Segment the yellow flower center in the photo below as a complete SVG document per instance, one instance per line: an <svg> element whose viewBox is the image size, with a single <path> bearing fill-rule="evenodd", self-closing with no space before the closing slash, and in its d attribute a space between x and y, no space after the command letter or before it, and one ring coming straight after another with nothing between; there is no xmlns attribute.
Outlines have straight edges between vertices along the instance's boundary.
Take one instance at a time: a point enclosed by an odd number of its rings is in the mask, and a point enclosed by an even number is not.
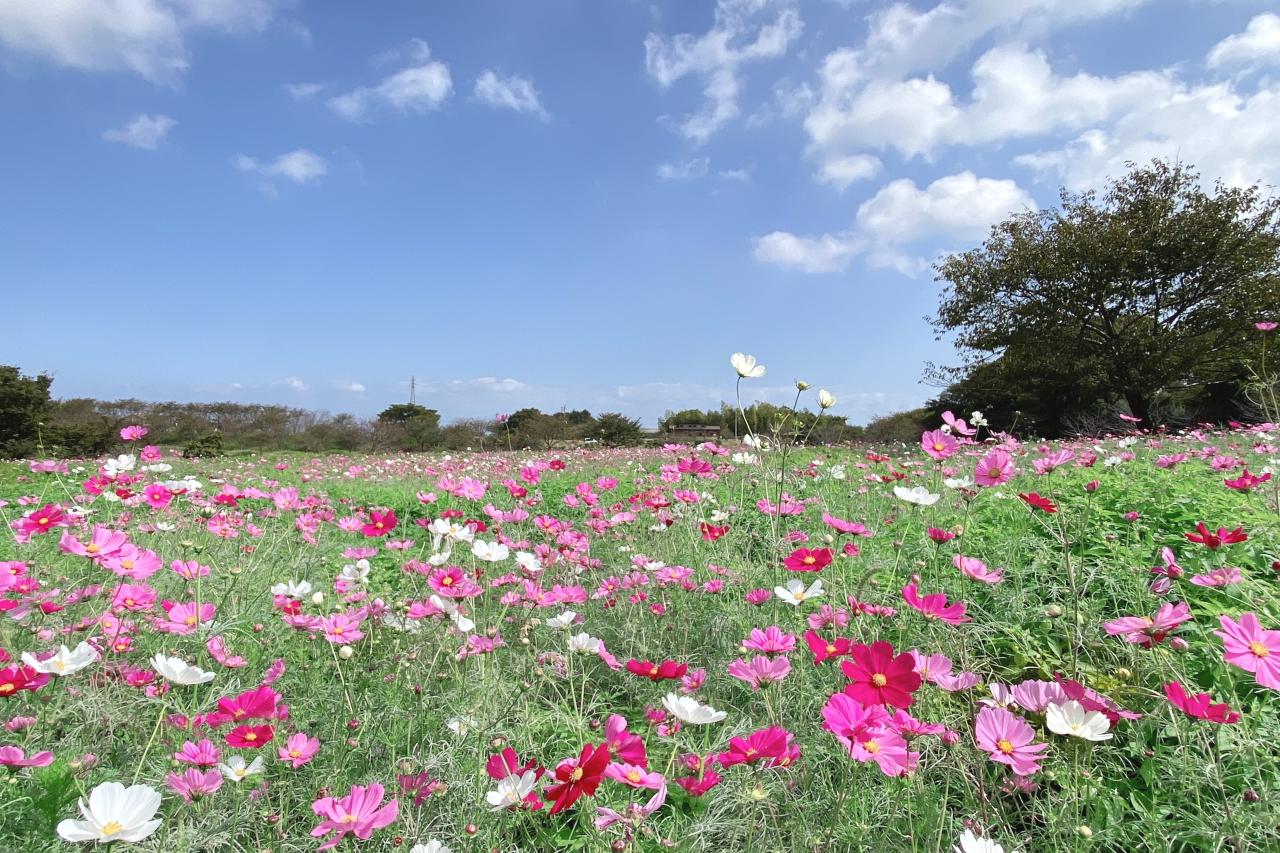
<svg viewBox="0 0 1280 853"><path fill-rule="evenodd" d="M356 822L357 818L354 814L347 814L342 818L342 822L346 824L351 824Z"/></svg>
<svg viewBox="0 0 1280 853"><path fill-rule="evenodd" d="M835 646L831 644L827 644L826 649L826 654L830 655L835 654L837 650Z"/></svg>
<svg viewBox="0 0 1280 853"><path fill-rule="evenodd" d="M135 565L134 560L126 559L121 561L121 566L127 570L132 570Z"/></svg>
<svg viewBox="0 0 1280 853"><path fill-rule="evenodd" d="M634 783L639 783L643 778L640 772L637 769L633 769L627 772L626 776L628 780Z"/></svg>
<svg viewBox="0 0 1280 853"><path fill-rule="evenodd" d="M1014 753L1014 746L1008 739L1000 739L996 744L999 751L1004 754L1008 755Z"/></svg>
<svg viewBox="0 0 1280 853"><path fill-rule="evenodd" d="M454 582L452 577L447 576L442 579L441 583L445 586L451 586Z"/></svg>
<svg viewBox="0 0 1280 853"><path fill-rule="evenodd" d="M884 674L876 673L871 676L871 683L876 687L884 687L887 683L888 679Z"/></svg>
<svg viewBox="0 0 1280 853"><path fill-rule="evenodd" d="M104 837L116 835L122 831L125 827L118 821L112 820L103 825L101 829L101 832Z"/></svg>
<svg viewBox="0 0 1280 853"><path fill-rule="evenodd" d="M945 449L945 445L940 442L934 442L933 447L934 451L941 451Z"/></svg>
<svg viewBox="0 0 1280 853"><path fill-rule="evenodd" d="M584 774L583 768L575 767L569 777L569 782L577 782L581 780Z"/></svg>
<svg viewBox="0 0 1280 853"><path fill-rule="evenodd" d="M12 683L7 682L7 683L0 684L0 695L8 695L16 690L16 686Z"/></svg>
<svg viewBox="0 0 1280 853"><path fill-rule="evenodd" d="M252 732L249 732L244 735L244 739L251 742L256 741L257 737L256 733Z"/></svg>
<svg viewBox="0 0 1280 853"><path fill-rule="evenodd" d="M1249 644L1249 649L1253 655L1259 658L1265 658L1269 656L1270 651L1264 644L1259 641L1254 641Z"/></svg>
<svg viewBox="0 0 1280 853"><path fill-rule="evenodd" d="M650 676L655 676L659 674L659 669L656 665L650 668L649 673Z"/></svg>
<svg viewBox="0 0 1280 853"><path fill-rule="evenodd" d="M195 615L190 615L184 619L184 623L189 626L193 626L197 623L197 619Z"/></svg>
<svg viewBox="0 0 1280 853"><path fill-rule="evenodd" d="M802 562L807 565L812 565L817 562L816 558L811 555L803 558Z"/></svg>
<svg viewBox="0 0 1280 853"><path fill-rule="evenodd" d="M878 753L880 750L879 742L873 739L865 742L863 745L867 752L874 754Z"/></svg>
<svg viewBox="0 0 1280 853"><path fill-rule="evenodd" d="M88 553L96 553L100 551L100 546L95 543L92 543L85 548Z"/></svg>
<svg viewBox="0 0 1280 853"><path fill-rule="evenodd" d="M297 758L301 756L301 752L296 749L292 749L287 753L293 758Z"/></svg>

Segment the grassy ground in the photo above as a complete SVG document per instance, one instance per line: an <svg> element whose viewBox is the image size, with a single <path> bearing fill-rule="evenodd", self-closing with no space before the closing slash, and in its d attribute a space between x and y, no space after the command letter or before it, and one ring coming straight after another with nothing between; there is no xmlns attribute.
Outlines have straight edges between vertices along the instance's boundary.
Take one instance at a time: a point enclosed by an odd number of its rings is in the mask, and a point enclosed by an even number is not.
<svg viewBox="0 0 1280 853"><path fill-rule="evenodd" d="M84 542L99 523L160 556L165 567L146 580L162 599L216 603L214 626L185 637L155 631L162 607L121 617L133 624L132 646L40 689L0 697L0 715L36 719L0 742L55 754L48 768L11 770L0 795L0 850L69 850L53 827L75 813L74 799L103 781L140 782L163 791L162 827L137 847L160 851L315 850L313 800L376 781L400 800L397 820L365 841L347 838L339 849L389 850L437 839L456 851L628 850L948 850L967 826L1013 851L1280 850L1280 694L1223 661L1218 616L1254 612L1265 628L1280 628L1280 529L1274 480L1244 493L1223 486L1243 465L1214 471L1208 446L1258 472L1278 455L1274 436L1238 431L1071 445L1076 458L1043 477L1030 470L1043 449L1028 444L1014 451L1018 477L996 488L948 489L943 477L971 476L984 445L965 447L940 465L913 448L876 462L861 448L762 454L755 465L701 451L599 451L567 456L518 499L501 484L524 466L553 458L536 454L354 458L275 455L195 462L168 458L172 472L146 472L129 489L191 473L202 485L163 508L87 495L82 486L98 464L70 462L66 473L32 473L26 464L0 465L0 514L6 524L49 502L86 513L65 531ZM897 609L894 616L856 615L821 634L945 654L982 683L953 693L926 683L916 692L911 714L959 735L953 744L934 734L911 739L919 764L896 778L854 758L823 726L823 706L849 682L834 662L816 665L801 636L824 605L849 611L848 597ZM413 634L370 614L347 660L321 633L287 625L269 590L273 584L307 579L325 600L302 599L301 612L322 616L383 601L394 616L433 593L427 576L402 567L434 553L431 533L415 524L451 509L494 526L477 538L510 540L512 558L484 564L459 544L450 559L486 587L464 606L478 636L503 639L494 652L457 659L467 635L438 615ZM610 781L563 813L488 808L485 760L505 745L547 768L604 739L604 722L616 713L645 741L649 767L669 780L667 800L628 838L620 826L596 830L596 808L647 802L651 793ZM1022 782L974 745L974 719L990 685L1051 678L1060 672L1143 716L1114 725L1114 738L1097 744L1051 734L1038 713L1023 714L1048 748L1040 771ZM58 548L59 530L26 543L0 540L0 560L23 561L42 590L5 593L11 601L66 603L69 593L89 590L63 609L0 620L0 644L12 657L110 635L101 622L120 576ZM218 699L255 687L279 658L286 671L273 685L289 709L265 750L235 750L224 743L228 727L205 733L227 755L265 755L265 772L187 804L164 784L175 750L199 736L166 720L167 715L207 713ZM568 608L619 659L676 660L708 674L694 696L728 715L722 722L666 733L648 716L680 682L655 683L568 648L564 634L543 623ZM789 767L742 765L720 770L721 783L697 797L677 785L682 755L719 753L730 740L770 726L785 727L801 754ZM798 638L787 677L757 690L726 672L751 630L775 625ZM1150 650L1104 634L1105 620L1152 614L1164 602L1187 601L1195 619ZM217 674L211 683L152 695L125 676L162 650ZM1229 727L1192 719L1164 700L1161 686L1175 679L1232 706L1243 718ZM971 621L954 627L925 617L905 604L900 590L915 577L921 591L965 602ZM404 551L337 524L372 508L394 508ZM333 582L358 547L378 548L359 600L344 601ZM818 576L824 595L794 607L772 594L758 606L745 593ZM513 554L540 544L579 554L558 560L527 587ZM818 574L788 572L781 562L795 547L830 544L835 560ZM320 752L298 770L276 759L275 748L295 731L319 738ZM1245 530L1249 540L1213 551L1183 537L1199 523ZM1163 597L1149 590L1162 547L1172 548L1186 575ZM1003 583L979 583L952 567L956 553L1005 569ZM474 477L490 486L483 501L451 497L438 485L441 477ZM397 785L396 774L425 773L440 783L418 804ZM758 500L779 501L779 477L803 511L781 519L758 510ZM1241 582L1214 589L1187 580L1226 564L1241 569ZM903 502L892 488L919 484L943 497L930 508ZM224 668L204 647L215 632L247 665ZM865 523L872 536L841 536L822 521L823 513ZM556 585L583 587L583 602L530 602ZM179 558L212 568L197 586L167 568ZM662 472L690 455L712 463L711 476ZM656 563L691 569L689 587L661 583ZM633 573L643 583L597 599L602 581ZM524 505L530 518L494 525L484 504L505 510ZM1054 515L1032 509L1017 495L1032 490L1056 502ZM584 482L600 500L596 507L565 505ZM1181 451L1191 458L1172 468L1157 467L1157 457ZM729 526L718 541L703 538L702 522ZM230 506L212 502L214 494L253 491ZM536 518L560 518L566 532L551 536ZM925 534L930 526L960 534L938 545ZM271 500L293 487L308 507Z"/></svg>

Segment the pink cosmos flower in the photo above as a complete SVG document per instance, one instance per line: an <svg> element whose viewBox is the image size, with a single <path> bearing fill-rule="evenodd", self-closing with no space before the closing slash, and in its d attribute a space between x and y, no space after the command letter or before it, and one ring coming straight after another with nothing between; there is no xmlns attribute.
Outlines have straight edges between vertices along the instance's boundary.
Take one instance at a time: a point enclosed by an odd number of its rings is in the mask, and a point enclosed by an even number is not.
<svg viewBox="0 0 1280 853"><path fill-rule="evenodd" d="M980 682L979 675L970 672L952 673L953 664L950 658L941 653L926 655L914 649L909 652L912 656L915 663L915 672L923 679L948 692L955 692L971 688Z"/></svg>
<svg viewBox="0 0 1280 853"><path fill-rule="evenodd" d="M900 733L889 726L869 729L859 738L852 740L849 746L849 754L856 760L863 762L874 761L885 776L896 777L910 774L918 763L919 753L910 752L907 743Z"/></svg>
<svg viewBox="0 0 1280 853"><path fill-rule="evenodd" d="M754 732L744 737L732 737L729 742L729 749L717 756L718 763L726 768L741 764L753 764L760 761L782 758L786 753L792 737L791 733L780 727L773 726Z"/></svg>
<svg viewBox="0 0 1280 853"><path fill-rule="evenodd" d="M320 745L319 740L304 733L298 732L288 737L284 744L279 747L277 752L278 758L282 761L290 764L293 769L298 769L311 761L318 752Z"/></svg>
<svg viewBox="0 0 1280 853"><path fill-rule="evenodd" d="M921 439L921 448L932 458L939 461L947 459L958 451L958 443L954 437L940 429L923 432Z"/></svg>
<svg viewBox="0 0 1280 853"><path fill-rule="evenodd" d="M958 625L971 621L965 614L966 606L963 602L957 601L948 605L944 593L929 594L921 597L918 592L916 583L912 582L902 589L902 597L910 606L928 618L936 619L950 625Z"/></svg>
<svg viewBox="0 0 1280 853"><path fill-rule="evenodd" d="M657 790L665 786L666 782L665 777L660 773L649 770L642 766L627 763L612 762L606 768L604 774L606 778L616 781L633 788Z"/></svg>
<svg viewBox="0 0 1280 853"><path fill-rule="evenodd" d="M1214 569L1209 573L1193 575L1189 580L1194 585L1205 587L1222 587L1242 582L1244 578L1239 568L1228 566L1223 566Z"/></svg>
<svg viewBox="0 0 1280 853"><path fill-rule="evenodd" d="M727 670L730 675L746 682L752 686L753 690L758 690L765 685L783 680L791 671L790 661L784 657L771 658L764 655L757 655L749 662L744 659L740 658L729 664Z"/></svg>
<svg viewBox="0 0 1280 853"><path fill-rule="evenodd" d="M962 436L969 437L976 435L977 430L969 426L964 419L956 418L950 410L942 412L941 417L945 424L955 433Z"/></svg>
<svg viewBox="0 0 1280 853"><path fill-rule="evenodd" d="M154 509L162 509L168 506L173 500L175 496L174 492L169 489L165 486L159 483L153 483L146 486L143 491L144 499L147 504Z"/></svg>
<svg viewBox="0 0 1280 853"><path fill-rule="evenodd" d="M889 705L904 709L910 706L914 699L913 693L922 685L922 679L915 671L915 661L910 653L905 652L895 656L893 646L885 641L877 641L869 646L862 644L852 646L850 650L851 660L841 662L841 670L851 683L844 688L844 693L864 704Z"/></svg>
<svg viewBox="0 0 1280 853"><path fill-rule="evenodd" d="M181 774L169 773L165 778L167 786L181 797L185 802L190 803L199 797L215 793L223 785L223 775L215 769L203 771L191 767Z"/></svg>
<svg viewBox="0 0 1280 853"><path fill-rule="evenodd" d="M765 629L753 628L748 638L743 643L743 648L768 654L784 654L796 649L796 639L795 635L783 632L778 626L770 626Z"/></svg>
<svg viewBox="0 0 1280 853"><path fill-rule="evenodd" d="M1016 472L1016 467L1010 454L1002 448L995 448L982 458L975 467L974 480L978 485L986 487L994 487L1009 481Z"/></svg>
<svg viewBox="0 0 1280 853"><path fill-rule="evenodd" d="M149 429L145 426L141 425L130 425L122 428L119 433L122 440L127 441L134 441L142 439L149 433Z"/></svg>
<svg viewBox="0 0 1280 853"><path fill-rule="evenodd" d="M626 763L642 766L647 766L647 754L643 739L639 736L627 730L627 720L620 715L614 714L607 719L605 726L605 742L612 755Z"/></svg>
<svg viewBox="0 0 1280 853"><path fill-rule="evenodd" d="M210 602L201 602L197 608L196 602L170 602L162 599L161 606L165 611L167 619L156 623L156 630L183 636L193 633L201 626L213 620L216 613L216 605Z"/></svg>
<svg viewBox="0 0 1280 853"><path fill-rule="evenodd" d="M363 638L364 634L360 629L361 620L352 616L345 612L338 612L322 619L321 626L325 639L334 644L344 644L351 643Z"/></svg>
<svg viewBox="0 0 1280 853"><path fill-rule="evenodd" d="M324 797L315 801L312 806L313 812L324 820L309 833L314 837L335 834L317 849L327 850L337 846L348 834L353 834L361 841L367 841L374 831L386 827L395 821L398 815L399 801L393 797L386 805L381 805L385 791L382 785L375 782L366 787L353 784L348 795L340 798Z"/></svg>
<svg viewBox="0 0 1280 853"><path fill-rule="evenodd" d="M88 544L83 544L69 534L64 532L59 543L59 549L65 553L86 557L98 561L114 555L127 544L127 536L124 532L112 530L102 525L95 525L91 539Z"/></svg>
<svg viewBox="0 0 1280 853"><path fill-rule="evenodd" d="M985 583L992 584L1000 583L1003 579L1003 569L990 570L982 560L957 554L953 556L953 565L969 578Z"/></svg>
<svg viewBox="0 0 1280 853"><path fill-rule="evenodd" d="M996 707L983 707L978 714L975 727L975 738L979 747L989 753L992 761L1009 765L1016 776L1030 776L1040 769L1041 754L1050 746L1046 743L1034 744L1035 729L1019 717L1005 709Z"/></svg>
<svg viewBox="0 0 1280 853"><path fill-rule="evenodd" d="M1241 613L1239 623L1224 615L1220 616L1221 630L1213 632L1224 642L1224 661L1254 675L1259 685L1280 691L1280 630L1263 630L1257 617L1253 612Z"/></svg>
<svg viewBox="0 0 1280 853"><path fill-rule="evenodd" d="M54 761L54 753L47 751L39 752L27 757L23 749L15 746L2 746L0 750L0 766L5 766L13 768L38 767L46 767Z"/></svg>
<svg viewBox="0 0 1280 853"><path fill-rule="evenodd" d="M220 761L221 755L219 748L208 739L203 739L196 743L186 740L180 750L173 755L174 760L200 767L213 767Z"/></svg>
<svg viewBox="0 0 1280 853"><path fill-rule="evenodd" d="M1123 617L1104 623L1104 628L1107 634L1113 636L1120 636L1127 642L1149 648L1162 642L1183 623L1191 621L1193 617L1187 604L1181 602L1174 604L1163 604L1153 617Z"/></svg>
<svg viewBox="0 0 1280 853"><path fill-rule="evenodd" d="M822 515L822 521L840 533L858 536L869 537L873 534L865 525L859 522L852 522L832 516L825 511Z"/></svg>
<svg viewBox="0 0 1280 853"><path fill-rule="evenodd" d="M275 731L272 725L240 725L231 730L226 736L227 744L233 748L242 749L251 749L263 747L273 739Z"/></svg>

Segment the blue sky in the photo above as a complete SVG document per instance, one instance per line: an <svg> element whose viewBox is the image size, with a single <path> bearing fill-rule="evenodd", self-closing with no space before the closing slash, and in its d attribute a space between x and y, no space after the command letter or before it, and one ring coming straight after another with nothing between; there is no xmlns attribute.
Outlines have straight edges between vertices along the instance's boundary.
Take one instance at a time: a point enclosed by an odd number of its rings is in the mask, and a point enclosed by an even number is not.
<svg viewBox="0 0 1280 853"><path fill-rule="evenodd" d="M486 416L528 405L626 411L652 423L666 408L713 406L732 395L731 352L751 352L770 368L752 392L780 401L796 377L833 390L853 423L923 401L933 390L918 383L925 361L953 358L925 323L940 293L928 266L941 252L969 247L1007 213L1054 202L1057 187L1094 188L1130 160L1174 155L1232 183L1277 182L1280 164L1280 19L1265 0L962 0L887 3L864 0L584 0L351 3L259 0L5 0L0 8L0 288L6 318L0 362L55 374L55 395L271 402L368 415L406 397L409 376L417 376L420 400L450 416Z"/></svg>

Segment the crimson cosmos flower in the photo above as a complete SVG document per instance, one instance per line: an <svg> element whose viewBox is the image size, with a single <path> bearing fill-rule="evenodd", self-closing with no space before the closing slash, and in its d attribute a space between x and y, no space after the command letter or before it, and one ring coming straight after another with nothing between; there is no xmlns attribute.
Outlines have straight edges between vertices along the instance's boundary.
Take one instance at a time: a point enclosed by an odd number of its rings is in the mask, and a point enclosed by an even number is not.
<svg viewBox="0 0 1280 853"><path fill-rule="evenodd" d="M802 572L815 572L820 571L832 562L832 551L828 548L809 549L805 548L797 548L783 561L785 568L791 571Z"/></svg>
<svg viewBox="0 0 1280 853"><path fill-rule="evenodd" d="M684 663L679 663L673 660L666 660L660 663L653 663L647 660L631 659L626 665L628 671L635 675L647 678L655 682L666 679L678 679L684 676L688 669L688 665Z"/></svg>
<svg viewBox="0 0 1280 853"><path fill-rule="evenodd" d="M583 795L592 796L604 777L604 773L610 761L610 752L605 742L598 745L588 743L583 746L580 756L577 760L570 759L563 762L556 768L554 774L558 784L549 786L544 793L545 799L554 803L549 814L556 814L570 807Z"/></svg>
<svg viewBox="0 0 1280 853"><path fill-rule="evenodd" d="M1019 493L1019 497L1030 506L1049 514L1057 513L1058 507L1049 499L1041 496L1035 492L1030 493Z"/></svg>
<svg viewBox="0 0 1280 853"><path fill-rule="evenodd" d="M1211 550L1216 550L1224 545L1229 545L1247 541L1248 537L1243 531L1242 526L1230 531L1223 527L1219 527L1216 533L1209 530L1204 522L1198 522L1196 526L1196 533L1184 533L1185 538L1189 541L1205 545Z"/></svg>
<svg viewBox="0 0 1280 853"><path fill-rule="evenodd" d="M908 708L914 701L913 693L922 685L922 678L915 670L915 660L908 651L895 656L893 646L887 641L877 641L869 646L862 644L853 646L850 650L851 659L841 663L841 669L851 682L844 690L845 694L865 705L875 704L892 706L903 709Z"/></svg>

